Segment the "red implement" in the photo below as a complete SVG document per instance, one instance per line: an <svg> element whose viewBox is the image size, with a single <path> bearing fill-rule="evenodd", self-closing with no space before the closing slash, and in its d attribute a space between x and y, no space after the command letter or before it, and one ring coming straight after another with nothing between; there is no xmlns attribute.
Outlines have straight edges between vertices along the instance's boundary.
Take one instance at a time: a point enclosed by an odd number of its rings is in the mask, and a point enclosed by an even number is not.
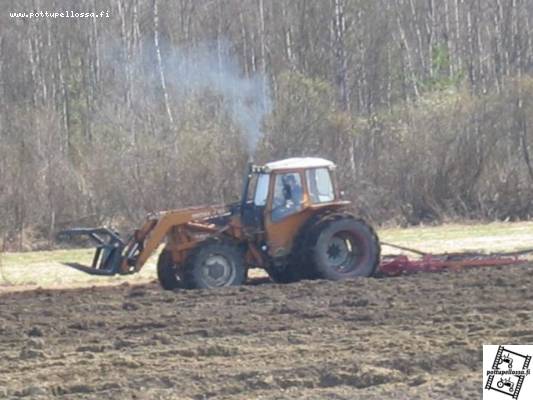
<svg viewBox="0 0 533 400"><path fill-rule="evenodd" d="M434 254L425 253L418 250L390 244L386 243L381 244L396 248L419 255L419 258L411 258L404 254L396 255L384 256L380 264L379 271L386 276L394 276L417 272L435 272L445 270L457 270L463 268L489 266L501 266L527 263L529 261L524 257L520 257L533 252L533 248L517 252L484 254L485 253L456 253Z"/></svg>

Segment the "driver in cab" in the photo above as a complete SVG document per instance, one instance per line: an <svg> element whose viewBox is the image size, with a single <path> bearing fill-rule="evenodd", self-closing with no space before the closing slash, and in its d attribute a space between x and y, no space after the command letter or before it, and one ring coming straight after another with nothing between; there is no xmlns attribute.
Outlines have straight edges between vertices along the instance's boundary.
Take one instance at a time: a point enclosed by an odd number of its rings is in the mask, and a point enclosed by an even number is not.
<svg viewBox="0 0 533 400"><path fill-rule="evenodd" d="M273 209L272 216L273 220L278 220L288 215L295 213L301 208L302 196L303 194L301 185L295 174L287 174L282 176L281 175L282 190L281 188L282 197L279 196L279 190L278 192L278 196L275 197L274 203L275 205Z"/></svg>

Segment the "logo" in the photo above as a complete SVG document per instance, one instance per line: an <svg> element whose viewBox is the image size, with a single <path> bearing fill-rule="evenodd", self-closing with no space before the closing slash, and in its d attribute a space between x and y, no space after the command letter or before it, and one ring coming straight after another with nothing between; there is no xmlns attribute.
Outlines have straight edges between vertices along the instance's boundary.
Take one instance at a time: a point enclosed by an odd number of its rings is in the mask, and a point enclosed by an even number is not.
<svg viewBox="0 0 533 400"><path fill-rule="evenodd" d="M483 345L484 386L483 393L483 400L510 400L531 399L533 395L533 379L529 368L533 351L533 345L507 345L503 346Z"/></svg>

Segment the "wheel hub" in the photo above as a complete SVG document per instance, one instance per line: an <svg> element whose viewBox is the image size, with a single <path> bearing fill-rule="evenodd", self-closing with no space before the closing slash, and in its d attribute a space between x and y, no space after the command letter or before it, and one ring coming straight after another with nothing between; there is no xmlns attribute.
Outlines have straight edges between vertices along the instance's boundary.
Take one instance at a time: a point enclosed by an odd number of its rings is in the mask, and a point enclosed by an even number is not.
<svg viewBox="0 0 533 400"><path fill-rule="evenodd" d="M213 279L217 279L224 275L224 265L217 263L209 266L209 274Z"/></svg>
<svg viewBox="0 0 533 400"><path fill-rule="evenodd" d="M338 237L331 238L331 240L327 248L328 259L332 266L339 267L346 261L349 255L350 251L346 242L346 240Z"/></svg>
<svg viewBox="0 0 533 400"><path fill-rule="evenodd" d="M206 259L203 266L202 270L202 274L206 282L212 287L223 286L229 281L233 273L233 268L231 263L228 259L221 255L213 254Z"/></svg>
<svg viewBox="0 0 533 400"><path fill-rule="evenodd" d="M357 268L362 253L356 238L345 232L339 232L330 239L325 249L327 262L328 262L330 267L341 273L348 273Z"/></svg>

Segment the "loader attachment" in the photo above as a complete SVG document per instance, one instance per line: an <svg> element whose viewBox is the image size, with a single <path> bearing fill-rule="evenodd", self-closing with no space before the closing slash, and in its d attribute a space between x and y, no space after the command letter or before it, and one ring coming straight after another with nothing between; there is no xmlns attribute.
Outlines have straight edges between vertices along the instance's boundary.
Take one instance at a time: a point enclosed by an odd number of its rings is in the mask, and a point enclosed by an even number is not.
<svg viewBox="0 0 533 400"><path fill-rule="evenodd" d="M77 228L67 229L59 232L57 236L58 240L68 240L77 237L86 237L93 241L96 245L96 249L91 266L86 266L76 263L64 263L69 266L92 275L114 275L120 273L120 268L124 257L122 254L125 247L125 243L117 233L107 228Z"/></svg>

